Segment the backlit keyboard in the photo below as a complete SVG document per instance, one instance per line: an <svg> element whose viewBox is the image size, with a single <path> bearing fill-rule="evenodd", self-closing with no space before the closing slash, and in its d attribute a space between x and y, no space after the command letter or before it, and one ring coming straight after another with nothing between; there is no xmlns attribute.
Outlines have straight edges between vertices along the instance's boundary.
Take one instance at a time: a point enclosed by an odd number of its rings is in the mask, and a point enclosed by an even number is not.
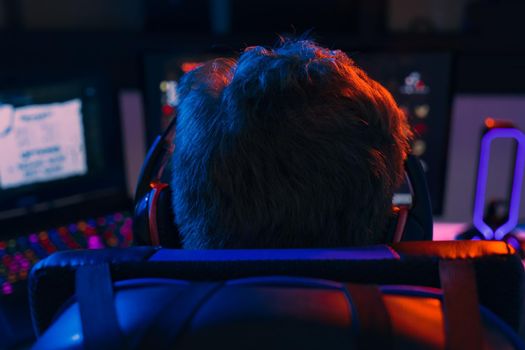
<svg viewBox="0 0 525 350"><path fill-rule="evenodd" d="M127 212L117 212L112 214L80 221L59 227L23 235L9 240L0 241L0 293L5 295L13 293L17 282L27 279L31 267L40 260L57 251L76 249L100 249L110 247L126 248L130 246L133 240L131 215Z"/></svg>

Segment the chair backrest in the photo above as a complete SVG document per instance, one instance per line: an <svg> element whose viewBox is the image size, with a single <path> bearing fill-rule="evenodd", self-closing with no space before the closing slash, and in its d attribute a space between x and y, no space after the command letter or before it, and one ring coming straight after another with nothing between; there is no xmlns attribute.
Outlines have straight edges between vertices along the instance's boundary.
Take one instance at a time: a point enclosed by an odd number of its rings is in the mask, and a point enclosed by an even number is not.
<svg viewBox="0 0 525 350"><path fill-rule="evenodd" d="M113 294L103 312L104 317L95 322L87 320L82 296L73 299L63 307L57 318L38 340L33 349L142 349L204 349L217 348L240 349L473 349L524 349L522 342L511 329L485 308L481 307L477 333L473 334L474 316L467 314L469 325L452 331L446 327L451 318L444 311L443 295L439 289L408 286L384 286L349 284L312 278L271 276L246 278L217 282L193 282L170 279L134 279L112 283ZM116 331L106 322L111 308L115 309ZM91 294L87 294L87 305L93 302Z"/></svg>
<svg viewBox="0 0 525 350"><path fill-rule="evenodd" d="M349 249L218 250L197 251L158 249L147 246L120 250L78 251L60 252L38 263L30 273L30 302L35 329L38 334L46 330L59 310L75 293L75 273L79 266L109 263L112 278L114 282L140 278L165 278L192 281L223 281L242 278L268 276L292 276L330 280L345 283L393 285L413 285L440 288L439 263L445 260L470 260L475 268L480 303L503 320L516 331L520 326L524 287L523 266L519 257L511 247L502 242L407 242L395 244Z"/></svg>

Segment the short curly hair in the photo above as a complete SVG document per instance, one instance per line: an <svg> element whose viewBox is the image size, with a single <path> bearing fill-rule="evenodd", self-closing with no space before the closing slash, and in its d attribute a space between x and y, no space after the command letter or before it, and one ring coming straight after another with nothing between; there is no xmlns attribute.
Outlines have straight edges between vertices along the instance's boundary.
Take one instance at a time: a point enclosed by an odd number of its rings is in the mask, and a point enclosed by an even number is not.
<svg viewBox="0 0 525 350"><path fill-rule="evenodd" d="M409 151L411 132L405 116L386 89L368 76L342 51L324 48L309 40L285 40L276 48L248 47L238 60L220 58L208 62L183 76L179 85L180 100L172 165L173 208L184 248L262 248L351 246L380 243L386 240L385 226L390 215L393 191L403 179L403 162Z"/></svg>

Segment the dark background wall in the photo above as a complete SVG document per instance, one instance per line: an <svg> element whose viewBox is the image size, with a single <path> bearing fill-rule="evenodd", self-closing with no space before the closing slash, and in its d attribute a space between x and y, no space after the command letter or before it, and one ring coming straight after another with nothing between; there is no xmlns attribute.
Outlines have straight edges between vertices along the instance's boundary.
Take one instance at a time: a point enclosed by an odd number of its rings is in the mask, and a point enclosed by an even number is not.
<svg viewBox="0 0 525 350"><path fill-rule="evenodd" d="M303 33L311 30L315 38L325 45L357 49L414 49L425 50L446 49L456 53L457 62L456 89L460 91L525 91L525 41L521 39L525 28L520 17L525 11L525 3L520 1L460 0L326 0L322 1L276 0L110 0L0 0L0 85L9 84L16 80L42 77L46 75L67 75L100 70L108 72L112 76L117 87L141 87L143 70L142 61L144 53L180 50L192 45L202 49L220 45L235 50L256 43L270 44L276 40L278 33Z"/></svg>

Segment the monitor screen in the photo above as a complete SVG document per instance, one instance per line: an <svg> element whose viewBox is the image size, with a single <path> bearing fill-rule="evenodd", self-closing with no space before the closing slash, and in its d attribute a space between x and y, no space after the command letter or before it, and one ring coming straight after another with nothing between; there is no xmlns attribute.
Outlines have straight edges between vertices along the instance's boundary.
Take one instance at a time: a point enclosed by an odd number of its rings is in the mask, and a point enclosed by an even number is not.
<svg viewBox="0 0 525 350"><path fill-rule="evenodd" d="M0 223L26 217L36 213L63 208L97 199L104 200L105 197L125 193L118 115L111 110L109 93L103 83L96 79L80 79L72 81L29 85L16 88L0 89L0 175ZM21 225L16 225L16 230L22 230ZM3 230L0 235L4 235L10 233Z"/></svg>
<svg viewBox="0 0 525 350"><path fill-rule="evenodd" d="M7 103L0 106L0 123L2 131L0 135L0 149L11 150L0 154L0 189L14 188L35 183L44 182L75 176L81 176L87 174L87 167L84 134L82 119L82 101L77 98L64 102L45 104L38 104L16 107Z"/></svg>
<svg viewBox="0 0 525 350"><path fill-rule="evenodd" d="M350 51L349 56L373 78L385 86L392 94L412 125L415 135L412 145L412 152L420 158L426 172L434 215L440 215L443 210L443 196L446 171L446 160L449 130L451 89L450 91L451 57L449 53L400 53L378 52L354 53ZM203 62L214 57L209 55L157 55L148 56L146 60L148 116L146 123L148 142L152 142L157 134L167 126L173 117L178 103L177 88L178 81L184 73L196 67ZM400 203L409 203L411 199L407 187L403 186L395 196L394 201Z"/></svg>

